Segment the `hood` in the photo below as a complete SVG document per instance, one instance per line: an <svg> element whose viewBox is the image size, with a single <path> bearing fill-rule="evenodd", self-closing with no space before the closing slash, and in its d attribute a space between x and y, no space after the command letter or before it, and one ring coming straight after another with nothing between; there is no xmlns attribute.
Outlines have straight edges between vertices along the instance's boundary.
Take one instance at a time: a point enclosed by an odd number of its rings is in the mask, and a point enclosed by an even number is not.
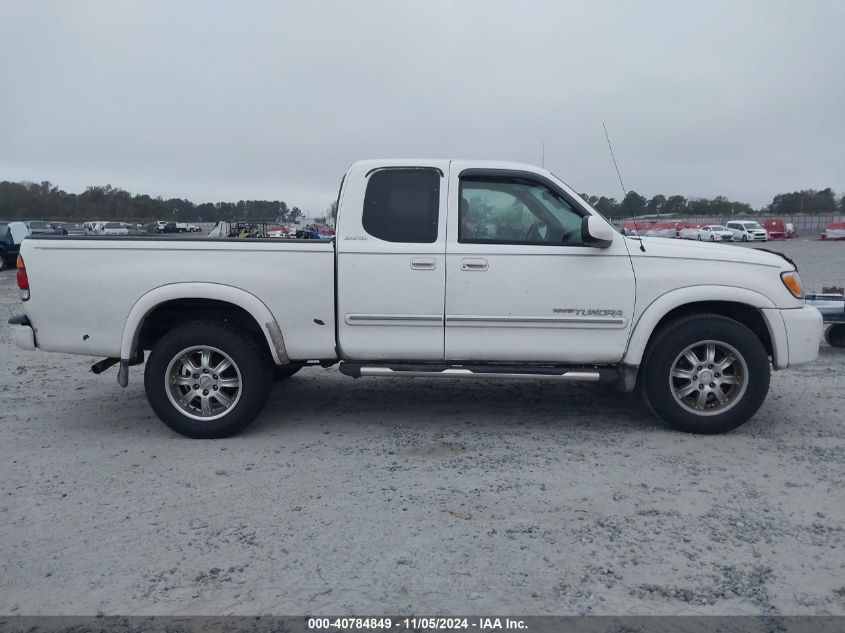
<svg viewBox="0 0 845 633"><path fill-rule="evenodd" d="M759 265L785 270L794 270L794 266L777 254L745 247L716 243L641 237L646 253L641 252L639 245L640 239L633 239L627 238L629 252L632 256L689 259L695 259L709 261L715 260L719 261Z"/></svg>

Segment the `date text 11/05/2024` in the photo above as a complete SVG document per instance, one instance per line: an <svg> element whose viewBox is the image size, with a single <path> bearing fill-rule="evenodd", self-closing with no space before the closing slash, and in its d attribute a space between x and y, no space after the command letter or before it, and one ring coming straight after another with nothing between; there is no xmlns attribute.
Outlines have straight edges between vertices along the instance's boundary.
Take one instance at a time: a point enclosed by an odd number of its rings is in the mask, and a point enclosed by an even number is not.
<svg viewBox="0 0 845 633"><path fill-rule="evenodd" d="M309 618L307 625L309 630L319 631L326 630L394 630L478 630L482 631L505 630L526 630L527 626L524 620L517 618L479 617L475 618L459 617L454 618L444 617L409 617L399 618L377 617L340 617L336 618Z"/></svg>

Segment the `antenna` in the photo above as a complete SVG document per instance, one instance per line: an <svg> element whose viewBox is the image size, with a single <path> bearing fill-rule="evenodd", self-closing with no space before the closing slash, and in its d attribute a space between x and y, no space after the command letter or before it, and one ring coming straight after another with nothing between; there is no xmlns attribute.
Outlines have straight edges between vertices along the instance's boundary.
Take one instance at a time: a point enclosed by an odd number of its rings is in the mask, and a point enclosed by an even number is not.
<svg viewBox="0 0 845 633"><path fill-rule="evenodd" d="M612 147L606 127L605 123L603 121L602 124L614 166L623 192L623 196L627 196L627 192L624 186L621 175Z"/></svg>
<svg viewBox="0 0 845 633"><path fill-rule="evenodd" d="M605 123L602 120L602 124L613 163L623 192L623 199L628 196L625 188L617 162L614 154ZM639 229L636 222L636 218L632 218L639 237L640 237L640 249L642 252L646 252L644 245L642 241L642 236L639 236Z"/></svg>

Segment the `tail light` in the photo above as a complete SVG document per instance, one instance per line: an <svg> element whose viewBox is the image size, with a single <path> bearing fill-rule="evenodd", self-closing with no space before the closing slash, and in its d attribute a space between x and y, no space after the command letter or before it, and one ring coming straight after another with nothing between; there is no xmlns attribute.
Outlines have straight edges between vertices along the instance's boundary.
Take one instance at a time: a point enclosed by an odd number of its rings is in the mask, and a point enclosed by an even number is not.
<svg viewBox="0 0 845 633"><path fill-rule="evenodd" d="M22 256L18 255L16 264L17 272L17 284L20 290L20 296L23 301L27 301L30 297L29 283L26 270Z"/></svg>

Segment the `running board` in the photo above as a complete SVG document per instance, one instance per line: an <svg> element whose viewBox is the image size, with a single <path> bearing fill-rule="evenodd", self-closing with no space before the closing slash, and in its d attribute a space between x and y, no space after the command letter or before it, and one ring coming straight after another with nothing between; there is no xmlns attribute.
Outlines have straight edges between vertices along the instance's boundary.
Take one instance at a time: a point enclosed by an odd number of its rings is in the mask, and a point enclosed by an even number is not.
<svg viewBox="0 0 845 633"><path fill-rule="evenodd" d="M605 367L600 368L594 367L563 366L555 365L500 365L496 364L458 365L415 363L391 363L383 364L352 362L342 362L339 367L340 373L355 378L365 377L440 378L487 378L543 380L574 382L593 382L612 383L619 379L619 372L615 368Z"/></svg>

